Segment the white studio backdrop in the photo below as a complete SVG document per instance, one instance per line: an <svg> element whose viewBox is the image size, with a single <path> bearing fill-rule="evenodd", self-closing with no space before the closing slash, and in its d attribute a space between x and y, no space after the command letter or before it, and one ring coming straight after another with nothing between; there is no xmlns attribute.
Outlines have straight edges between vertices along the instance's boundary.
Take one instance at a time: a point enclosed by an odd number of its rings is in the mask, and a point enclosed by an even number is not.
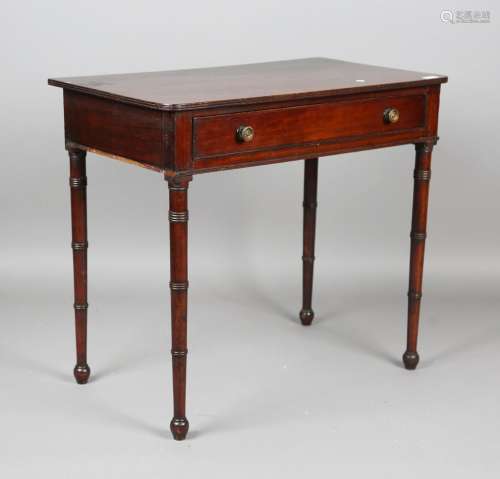
<svg viewBox="0 0 500 479"><path fill-rule="evenodd" d="M232 1L3 1L0 34L1 69L0 156L0 372L6 393L0 393L0 477L148 477L212 475L244 477L333 473L346 477L448 477L498 478L498 327L500 259L499 187L500 65L498 61L500 29L496 2L261 0L243 3ZM421 333L421 368L411 377L399 367L404 344L414 148L409 146L320 158L314 303L318 323L306 331L297 328L301 291L303 161L195 176L189 187L189 250L190 272L188 410L193 438L180 446L167 438L171 410L169 341L168 188L160 174L89 154L87 158L89 250L89 361L94 377L87 389L75 389L70 377L73 364L72 281L68 160L64 147L62 93L46 84L49 77L166 70L318 56L447 75L450 83L442 85L439 136L433 159ZM489 23L450 22L446 13L470 11L490 12Z"/></svg>

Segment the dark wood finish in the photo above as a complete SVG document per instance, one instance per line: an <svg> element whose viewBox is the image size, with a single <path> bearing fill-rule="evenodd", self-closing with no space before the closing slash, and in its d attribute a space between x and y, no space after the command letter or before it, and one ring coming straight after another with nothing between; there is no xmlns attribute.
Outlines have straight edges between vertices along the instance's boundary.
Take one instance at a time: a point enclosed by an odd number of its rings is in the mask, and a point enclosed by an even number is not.
<svg viewBox="0 0 500 479"><path fill-rule="evenodd" d="M304 160L304 190L303 213L303 254L302 258L303 266L303 293L302 308L300 312L300 320L303 325L310 325L314 317L314 312L312 308L312 298L313 276L315 253L315 240L316 220L317 198L318 158Z"/></svg>
<svg viewBox="0 0 500 479"><path fill-rule="evenodd" d="M446 81L446 76L355 63L325 58L307 58L303 59L231 66L170 71L64 78L49 79L49 84L69 90L78 91L124 103L136 104L146 108L170 111L201 109L233 105L253 105L306 98L311 99L354 93L440 84Z"/></svg>
<svg viewBox="0 0 500 479"><path fill-rule="evenodd" d="M406 72L408 76L413 75L412 87L402 88L400 83L387 83L384 87L364 85L327 92L329 96L312 96L307 91L284 102L280 94L268 99L262 104L247 100L222 106L211 104L206 109L195 108L183 111L161 111L122 102L109 96L96 96L78 91L76 83L65 88L65 118L66 142L68 146L135 163L148 168L163 171L169 176L185 175L314 157L345 152L423 142L433 138L433 104L439 95L439 82L446 81L445 77L416 80L417 74ZM236 131L243 121L254 122L255 139L248 143L236 142ZM401 113L400 120L393 124L383 122L384 110L397 106ZM350 70L341 62L346 71L338 73L339 77L348 77ZM378 76L386 75L385 69L381 69ZM55 79L50 84L59 84ZM160 76L152 75L159 81Z"/></svg>
<svg viewBox="0 0 500 479"><path fill-rule="evenodd" d="M398 93L383 98L343 101L338 100L320 104L263 110L239 113L229 113L222 115L213 115L194 118L194 160L198 159L252 151L251 152L327 142L337 139L372 135L391 132L398 132L425 127L425 99L424 89L418 94L411 95ZM252 141L244 143L238 141L235 134L240 125L249 125L254 129L255 135ZM384 111L390 107L396 107L401 113L401 120L393 124L384 123Z"/></svg>
<svg viewBox="0 0 500 479"><path fill-rule="evenodd" d="M193 117L193 123L185 125L184 135L193 137L192 165L190 171L197 173L299 159L329 155L341 152L362 150L421 141L428 137L428 116L426 112L431 91L439 86L404 90L378 92L374 101L374 93L361 93L357 95L337 96L319 101L304 103L304 99L286 103L276 103L272 109L254 107L244 113L234 108L216 109L212 111L189 112ZM213 129L213 142L224 142L228 151L204 156L197 156L194 146L200 141L195 128L207 115L212 119L216 117L221 128ZM383 122L384 109L405 96L416 102L416 110L406 107L399 123L388 125ZM236 129L245 120L256 117L259 122L255 128L255 139L249 143L238 143L235 138ZM368 111L364 116L364 102L377 111ZM334 130L331 134L325 126L325 122ZM274 140L266 133L268 129L273 132ZM339 112L351 113L351 115L338 115ZM419 103L419 99L423 99L424 103ZM229 118L234 114L235 120ZM419 110L423 105L424 111ZM290 115L294 121L289 120ZM222 140L217 139L222 135Z"/></svg>
<svg viewBox="0 0 500 479"><path fill-rule="evenodd" d="M86 187L87 183L86 170L86 151L71 149L68 151L70 162L70 176L69 181L71 192L72 247L73 253L74 287L74 301L77 361L74 370L75 379L80 384L86 384L90 375L90 369L87 363L87 312L88 308L87 295L87 250L88 246L87 229Z"/></svg>
<svg viewBox="0 0 500 479"><path fill-rule="evenodd" d="M73 144L85 149L89 148L138 162L145 166L159 171L165 168L164 162L163 121L161 112L145 110L136 106L117 103L110 100L70 91L64 91L64 101L66 140L69 144Z"/></svg>
<svg viewBox="0 0 500 479"><path fill-rule="evenodd" d="M49 84L64 88L65 139L71 162L72 208L77 344L77 364L74 375L80 383L86 382L90 373L86 356L87 291L86 244L85 152L92 152L162 172L169 185L170 212L172 356L174 409L171 430L175 439L185 439L189 426L186 415L187 295L187 187L194 174L302 159L306 158L304 178L303 297L300 318L303 324L310 324L313 318L312 297L317 187L318 157L362 150L408 144L417 145L411 248L407 349L403 357L404 365L411 370L418 362L417 344L428 199L428 184L432 146L437 140L440 85L448 80L445 76L398 70L320 58L278 62L205 69L74 78L50 79Z"/></svg>
<svg viewBox="0 0 500 479"><path fill-rule="evenodd" d="M169 199L170 207L169 211L170 233L170 263L171 279L170 283L171 297L171 320L173 380L174 415L169 426L175 440L181 440L185 438L189 428L189 424L185 412L186 388L187 330L187 305L188 283L187 241L188 225L188 190L189 178L179 181L169 180Z"/></svg>
<svg viewBox="0 0 500 479"><path fill-rule="evenodd" d="M427 233L427 219L429 188L431 173L431 159L433 143L418 143L416 147L416 157L414 175L414 187L411 238L410 267L409 279L408 306L407 348L403 356L404 365L408 369L415 369L419 361L419 356L417 350L417 341L421 299L422 295L422 286L425 244Z"/></svg>

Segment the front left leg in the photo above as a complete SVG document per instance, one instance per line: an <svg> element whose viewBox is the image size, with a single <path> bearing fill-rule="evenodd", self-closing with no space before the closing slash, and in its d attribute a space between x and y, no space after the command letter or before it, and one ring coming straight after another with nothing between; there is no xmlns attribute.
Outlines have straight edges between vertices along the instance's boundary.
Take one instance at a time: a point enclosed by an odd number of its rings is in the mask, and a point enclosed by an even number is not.
<svg viewBox="0 0 500 479"><path fill-rule="evenodd" d="M170 207L169 212L170 234L170 257L171 279L170 283L171 297L171 319L173 383L174 415L170 424L170 428L175 440L184 440L190 426L185 413L186 387L187 326L188 268L187 251L188 214L187 203L187 192L190 179L182 179L174 178L169 180L169 199Z"/></svg>

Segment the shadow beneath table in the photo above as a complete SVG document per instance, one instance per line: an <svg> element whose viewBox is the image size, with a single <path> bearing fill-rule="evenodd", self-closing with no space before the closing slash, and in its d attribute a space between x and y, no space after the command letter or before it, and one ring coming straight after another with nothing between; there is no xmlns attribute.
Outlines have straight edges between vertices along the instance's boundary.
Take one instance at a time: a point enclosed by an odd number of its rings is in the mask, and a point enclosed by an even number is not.
<svg viewBox="0 0 500 479"><path fill-rule="evenodd" d="M44 363L43 359L33 358L28 356L17 350L13 350L3 345L0 348L2 360L2 367L7 368L22 370L33 373L67 383L75 383L73 375L73 368L74 364L67 360L63 371ZM141 366L145 363L150 362L154 362L157 356L164 354L164 351L155 352L147 351L131 351L128 349L123 351L120 355L115 357L103 367L94 366L90 361L91 374L89 382L93 382L101 380L102 378L127 372Z"/></svg>
<svg viewBox="0 0 500 479"><path fill-rule="evenodd" d="M159 351L155 352L140 350L135 351L125 347L120 354L115 356L103 366L95 367L91 375L91 381L98 381L106 377L118 375L138 368L149 362L154 362L159 355L165 356L165 351ZM92 371L92 364L90 364L91 369Z"/></svg>
<svg viewBox="0 0 500 479"><path fill-rule="evenodd" d="M246 305L251 304L252 310L255 312L254 317L258 320L265 316L258 313L261 312L272 313L274 316L282 318L300 325L299 315L300 305L298 302L296 311L293 311L270 294L269 291L258 287L258 284L248 281L239 281L235 287L235 291L238 291L237 300L235 295L227 292L212 288L210 292L210 297L218 300L222 302L228 302L242 304Z"/></svg>
<svg viewBox="0 0 500 479"><path fill-rule="evenodd" d="M332 329L322 328L321 337L323 338L327 337L328 342L334 345L336 344L348 349L354 350L363 354L392 365L403 368L401 356L399 356L376 341L372 337L361 331L356 330L350 322L349 328L345 328L345 323L337 322ZM343 314L338 311L328 311L320 315L321 321L328 321L333 318L337 318Z"/></svg>
<svg viewBox="0 0 500 479"><path fill-rule="evenodd" d="M260 309L272 313L278 317L300 325L299 313L301 308L300 299L297 303L296 310L293 310L289 307L287 307L266 291L260 288L254 283L245 285L245 296L257 306L256 311Z"/></svg>
<svg viewBox="0 0 500 479"><path fill-rule="evenodd" d="M163 440L168 439L172 439L171 433L169 429L169 421L162 427L153 425L140 418L117 409L116 405L109 405L103 402L99 402L93 401L92 406L93 414L100 415L103 419L103 420L127 429L140 431L150 436L155 436Z"/></svg>
<svg viewBox="0 0 500 479"><path fill-rule="evenodd" d="M496 342L500 342L500 325L497 327L491 327L485 330L476 332L476 334L468 336L460 341L449 345L437 353L432 355L427 358L424 356L421 364L418 368L425 368L435 364L436 363L469 353L485 346Z"/></svg>
<svg viewBox="0 0 500 479"><path fill-rule="evenodd" d="M401 357L393 354L381 345L375 342L372 337L366 335L361 331L356 331L351 328L348 330L335 320L348 314L352 314L356 308L354 303L350 308L345 307L324 312L316 311L316 315L311 326L304 327L300 322L299 315L301 304L301 293L297 291L298 298L296 311L292 311L279 301L267 290L259 288L257 284L245 282L241 285L241 289L245 292L245 297L255 303L256 311L260 309L292 322L305 329L312 329L325 323L335 324L333 329L321 328L321 336L328 335L331 339L330 344L341 343L344 347L356 350L396 366L403 367ZM403 352L404 344L402 344L401 356ZM349 304L354 302L350 301Z"/></svg>
<svg viewBox="0 0 500 479"><path fill-rule="evenodd" d="M329 324L329 328L321 328L321 337L327 337L330 344L340 344L344 347L354 349L359 352L398 367L404 369L402 357L405 347L405 336L402 336L400 351L390 351L361 330L356 330L351 323L348 328L338 319L356 313L356 297L349 295L348 299L344 297L341 307L324 312L315 310L316 316L310 328L320 327L325 323ZM438 353L428 356L422 351L422 358L419 369L428 367L437 362L464 354L500 340L500 326L486 327L478 331L479 322L474 333L459 341L447 346ZM298 298L297 311L292 311L275 298L269 290L261 288L255 283L244 282L240 287L245 293L247 298L255 304L256 310L260 309L269 312L303 327L298 317L300 306L301 297ZM492 299L498 302L498 297L495 292L485 295L481 300L490 303ZM450 330L454 329L455 323L451 324L454 315L450 314ZM373 293L374 305L380 295ZM404 327L406 332L406 319L403 315ZM449 334L446 339L454 339ZM402 315L406 314L402 311Z"/></svg>
<svg viewBox="0 0 500 479"><path fill-rule="evenodd" d="M69 383L74 381L71 369L67 372L57 369L46 364L40 359L27 356L17 350L13 350L2 345L0 348L2 352L2 366L12 367L12 369L17 369L24 370L64 382Z"/></svg>

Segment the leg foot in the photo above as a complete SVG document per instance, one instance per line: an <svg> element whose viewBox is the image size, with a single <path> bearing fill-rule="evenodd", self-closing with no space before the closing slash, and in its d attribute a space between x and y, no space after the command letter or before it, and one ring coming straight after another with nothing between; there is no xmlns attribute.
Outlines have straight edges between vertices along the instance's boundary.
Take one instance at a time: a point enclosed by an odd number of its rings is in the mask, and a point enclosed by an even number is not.
<svg viewBox="0 0 500 479"><path fill-rule="evenodd" d="M171 421L170 425L170 429L175 440L184 440L186 436L189 429L189 423L186 417L174 417Z"/></svg>
<svg viewBox="0 0 500 479"><path fill-rule="evenodd" d="M86 364L84 365L76 365L73 372L74 372L74 376L78 384L86 384L88 381L90 374L90 370L89 366Z"/></svg>
<svg viewBox="0 0 500 479"><path fill-rule="evenodd" d="M314 311L311 309L302 309L300 312L300 318L302 325L307 326L309 326L312 322L314 318Z"/></svg>
<svg viewBox="0 0 500 479"><path fill-rule="evenodd" d="M410 352L406 351L403 355L403 359L404 365L407 370L412 370L416 369L417 366L419 361L419 354L416 352Z"/></svg>

